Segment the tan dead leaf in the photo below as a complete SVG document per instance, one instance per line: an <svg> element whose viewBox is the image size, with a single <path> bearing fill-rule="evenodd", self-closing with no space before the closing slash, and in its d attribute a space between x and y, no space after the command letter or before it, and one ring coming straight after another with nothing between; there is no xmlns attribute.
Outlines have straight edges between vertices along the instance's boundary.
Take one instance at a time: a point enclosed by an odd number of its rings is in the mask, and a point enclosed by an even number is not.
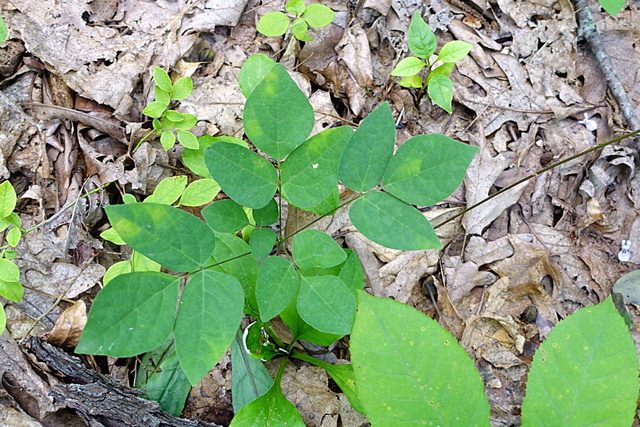
<svg viewBox="0 0 640 427"><path fill-rule="evenodd" d="M76 346L87 321L87 311L84 301L78 300L64 311L57 320L52 330L45 337L46 341L58 347L67 348L71 348Z"/></svg>
<svg viewBox="0 0 640 427"><path fill-rule="evenodd" d="M509 235L509 239L514 249L514 255L508 258L494 262L489 266L501 277L508 277L512 286L517 286L530 283L539 284L546 275L550 275L556 284L561 283L561 273L556 261L551 258L551 254L545 249L533 243L525 241L513 235Z"/></svg>

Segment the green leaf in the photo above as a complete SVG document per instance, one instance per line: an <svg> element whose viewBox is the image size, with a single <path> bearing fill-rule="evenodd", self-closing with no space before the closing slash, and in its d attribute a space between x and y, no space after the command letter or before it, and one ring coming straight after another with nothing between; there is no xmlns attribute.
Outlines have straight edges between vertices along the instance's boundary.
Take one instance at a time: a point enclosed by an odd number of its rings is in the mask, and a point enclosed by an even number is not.
<svg viewBox="0 0 640 427"><path fill-rule="evenodd" d="M238 138L225 136L219 137L213 137L206 135L198 138L198 142L199 146L197 150L185 148L182 155L182 160L185 166L194 173L205 178L212 178L206 166L204 156L205 149L218 141L223 141L237 144L246 148L249 148L246 142Z"/></svg>
<svg viewBox="0 0 640 427"><path fill-rule="evenodd" d="M235 233L244 227L249 224L248 218L241 206L231 199L223 199L215 202L202 210L202 215L212 229L221 233Z"/></svg>
<svg viewBox="0 0 640 427"><path fill-rule="evenodd" d="M216 246L212 256L212 261L220 264L210 269L225 273L238 279L244 289L244 293L247 298L245 304L248 314L257 314L257 304L255 301L255 289L258 273L258 264L250 254L250 249L247 243L243 239L228 233L216 234Z"/></svg>
<svg viewBox="0 0 640 427"><path fill-rule="evenodd" d="M272 200L276 190L278 179L276 170L272 164L258 154L248 149L235 144L220 141L205 149L205 162L212 176L218 183L227 195L241 205L255 209L264 207Z"/></svg>
<svg viewBox="0 0 640 427"><path fill-rule="evenodd" d="M346 335L351 332L356 309L356 301L353 295L341 279L335 276L316 276L306 277L302 276L297 303L297 309L300 316L304 321L314 328L325 333Z"/></svg>
<svg viewBox="0 0 640 427"><path fill-rule="evenodd" d="M302 14L305 11L306 7L304 0L289 0L286 5L286 11L295 15L298 16Z"/></svg>
<svg viewBox="0 0 640 427"><path fill-rule="evenodd" d="M195 126L198 120L194 115L187 113L180 113L182 116L182 120L172 124L171 128L175 130L185 130L183 131L189 130ZM186 148L192 148L191 146Z"/></svg>
<svg viewBox="0 0 640 427"><path fill-rule="evenodd" d="M453 63L458 61L465 57L474 46L464 41L456 41L447 42L441 49L439 53L436 61L442 61L446 63Z"/></svg>
<svg viewBox="0 0 640 427"><path fill-rule="evenodd" d="M302 319L298 313L297 302L297 295L286 308L280 313L280 317L291 330L294 334L295 340L303 339L321 346L330 346L331 344L344 336L344 334L332 334L321 332L311 326Z"/></svg>
<svg viewBox="0 0 640 427"><path fill-rule="evenodd" d="M181 196L179 204L183 206L200 206L208 203L212 201L220 191L220 187L213 179L199 179L188 185Z"/></svg>
<svg viewBox="0 0 640 427"><path fill-rule="evenodd" d="M242 94L247 98L270 71L275 66L276 62L267 56L262 54L254 54L245 61L242 66L239 74L238 81Z"/></svg>
<svg viewBox="0 0 640 427"><path fill-rule="evenodd" d="M161 102L157 101L152 101L143 109L142 114L154 118L160 118L163 114L167 107L167 105Z"/></svg>
<svg viewBox="0 0 640 427"><path fill-rule="evenodd" d="M612 16L616 16L624 6L625 2L624 0L599 0L600 5Z"/></svg>
<svg viewBox="0 0 640 427"><path fill-rule="evenodd" d="M167 72L160 68L154 65L153 77L156 84L163 90L167 92L172 92L173 88L171 80Z"/></svg>
<svg viewBox="0 0 640 427"><path fill-rule="evenodd" d="M453 94L453 85L450 77L437 74L432 76L427 87L429 96L432 101L450 114L452 113L452 106L451 106Z"/></svg>
<svg viewBox="0 0 640 427"><path fill-rule="evenodd" d="M108 284L116 277L127 273L131 273L133 271L132 264L130 260L126 260L124 261L120 261L110 266L105 273L102 279L102 282L105 287Z"/></svg>
<svg viewBox="0 0 640 427"><path fill-rule="evenodd" d="M420 11L416 11L410 23L408 35L408 43L410 51L416 56L428 60L435 52L437 44L435 35L421 16Z"/></svg>
<svg viewBox="0 0 640 427"><path fill-rule="evenodd" d="M329 215L333 214L340 204L340 195L338 187L335 187L332 191L330 195L318 204L312 207L303 208L304 210L321 215Z"/></svg>
<svg viewBox="0 0 640 427"><path fill-rule="evenodd" d="M230 427L243 427L247 426L256 427L270 427L279 426L306 427L297 410L283 395L281 391L279 382L273 384L270 390L260 397L244 406L236 415L231 422Z"/></svg>
<svg viewBox="0 0 640 427"><path fill-rule="evenodd" d="M155 188L153 194L145 199L144 203L156 203L170 205L176 202L182 194L187 184L187 176L175 176L163 179Z"/></svg>
<svg viewBox="0 0 640 427"><path fill-rule="evenodd" d="M290 18L282 12L274 11L266 14L261 17L256 27L257 31L268 37L275 37L283 35L287 30L290 22Z"/></svg>
<svg viewBox="0 0 640 427"><path fill-rule="evenodd" d="M422 88L423 82L422 78L418 75L415 75L411 76L403 77L398 83L399 85L403 87L414 88Z"/></svg>
<svg viewBox="0 0 640 427"><path fill-rule="evenodd" d="M325 5L319 4L313 3L315 4L309 4L304 11L301 17L306 21L310 27L315 28L321 28L326 26L330 24L333 20L335 16L334 11Z"/></svg>
<svg viewBox="0 0 640 427"><path fill-rule="evenodd" d="M391 249L408 250L438 249L442 246L428 220L418 210L387 193L379 192L369 192L354 202L349 211L349 216L354 226L364 235L371 240Z"/></svg>
<svg viewBox="0 0 640 427"><path fill-rule="evenodd" d="M633 304L640 305L640 270L635 270L621 276L614 284L612 292L621 294L625 304Z"/></svg>
<svg viewBox="0 0 640 427"><path fill-rule="evenodd" d="M271 388L274 382L262 362L247 354L242 345L240 336L237 332L236 337L232 342L231 349L231 361L232 373L231 377L232 385L232 404L235 413L238 413L242 407L263 395Z"/></svg>
<svg viewBox="0 0 640 427"><path fill-rule="evenodd" d="M275 232L269 228L256 228L251 234L249 244L253 257L258 261L260 261L267 257L274 247L277 238Z"/></svg>
<svg viewBox="0 0 640 427"><path fill-rule="evenodd" d="M314 125L314 114L311 105L306 97L282 65L276 64L253 91L247 100L244 108L243 119L246 134L256 147L277 160L281 160L294 150L298 146L302 144L309 135Z"/></svg>
<svg viewBox="0 0 640 427"><path fill-rule="evenodd" d="M292 248L293 257L296 264L303 269L319 267L331 267L339 264L345 261L347 256L343 249L328 235L316 229L307 229L297 234L294 238Z"/></svg>
<svg viewBox="0 0 640 427"><path fill-rule="evenodd" d="M314 39L307 35L309 27L306 21L302 18L298 18L293 21L292 28L292 33L294 37L301 41L310 41Z"/></svg>
<svg viewBox="0 0 640 427"><path fill-rule="evenodd" d="M19 281L7 281L3 279L0 279L0 296L1 296L11 301L18 302L22 300L24 289ZM2 259L2 261L10 262L10 261ZM0 266L0 270L5 267Z"/></svg>
<svg viewBox="0 0 640 427"><path fill-rule="evenodd" d="M22 232L19 228L15 227L14 227L10 229L5 238L7 242L10 247L16 247L18 244L22 236Z"/></svg>
<svg viewBox="0 0 640 427"><path fill-rule="evenodd" d="M363 120L355 132L347 142L339 162L338 175L343 184L357 192L365 192L376 186L380 181L394 150L396 129L388 102L384 102Z"/></svg>
<svg viewBox="0 0 640 427"><path fill-rule="evenodd" d="M347 259L341 267L338 277L343 281L355 296L357 291L364 289L364 274L361 262L357 254L353 251L349 249L343 249L347 255Z"/></svg>
<svg viewBox="0 0 640 427"><path fill-rule="evenodd" d="M0 332L2 332L5 330L6 324L6 314L4 310L4 308L2 304L0 304ZM0 27L0 31L2 30ZM0 17L1 19L1 15Z"/></svg>
<svg viewBox="0 0 640 427"><path fill-rule="evenodd" d="M115 277L94 299L82 337L75 351L80 354L96 354L117 357L132 357L154 349L165 341L173 329L175 312L177 303L180 278L157 272L134 272Z"/></svg>
<svg viewBox="0 0 640 427"><path fill-rule="evenodd" d="M167 108L171 101L171 94L168 92L164 90L157 85L154 86L155 101L165 105L165 109Z"/></svg>
<svg viewBox="0 0 640 427"><path fill-rule="evenodd" d="M285 198L294 205L301 208L312 207L319 204L331 194L338 184L338 161L348 139L353 133L352 128L344 126L343 127L331 128L323 131L310 138L292 152L283 164L281 169L282 191Z"/></svg>
<svg viewBox="0 0 640 427"><path fill-rule="evenodd" d="M472 361L453 336L434 320L406 305L389 299L375 298L359 290L358 310L351 335L351 351L358 397L372 425L414 425L489 426L489 405L485 395L483 383ZM544 404L550 406L549 399L543 399Z"/></svg>
<svg viewBox="0 0 640 427"><path fill-rule="evenodd" d="M455 67L455 63L445 63L430 71L427 81L427 85L428 84L431 78L436 75L449 76Z"/></svg>
<svg viewBox="0 0 640 427"><path fill-rule="evenodd" d="M261 321L266 322L278 315L287 307L292 300L299 289L299 277L293 265L285 258L278 256L272 256L265 259L260 265L258 272L258 278L255 291Z"/></svg>
<svg viewBox="0 0 640 427"><path fill-rule="evenodd" d="M418 74L427 64L419 58L415 57L408 57L401 60L392 71L391 74L393 76L410 76Z"/></svg>
<svg viewBox="0 0 640 427"><path fill-rule="evenodd" d="M0 16L0 43L4 43L7 40L8 36L8 32L5 21L4 20L1 14ZM4 321L7 318L4 318L4 312L2 309L2 316L4 320L0 322L0 332L4 330Z"/></svg>
<svg viewBox="0 0 640 427"><path fill-rule="evenodd" d="M101 233L100 237L116 245L124 245L126 244L113 228L109 228Z"/></svg>
<svg viewBox="0 0 640 427"><path fill-rule="evenodd" d="M610 297L596 306L582 308L556 325L536 352L528 379L526 396L522 406L522 425L588 425L629 426L633 422L639 390L638 375L638 357L634 343L627 327L613 305Z"/></svg>
<svg viewBox="0 0 640 427"><path fill-rule="evenodd" d="M458 142L446 136L438 134L427 134L414 137L406 141L396 152L389 163L383 179L383 189L409 204L425 206L430 206L450 196L460 185L465 175L466 171L478 148Z"/></svg>
<svg viewBox="0 0 640 427"><path fill-rule="evenodd" d="M131 260L131 264L133 271L154 271L159 272L161 269L161 265L145 256L139 252L135 251L132 251Z"/></svg>
<svg viewBox="0 0 640 427"><path fill-rule="evenodd" d="M422 79L420 76L414 75L415 76L411 76L403 77L398 83L399 85L403 87L417 88L421 88L423 83Z"/></svg>
<svg viewBox="0 0 640 427"><path fill-rule="evenodd" d="M216 271L204 270L194 274L183 290L180 306L176 320L174 334L176 350L182 368L190 383L195 386L219 360L229 346L240 324L244 305L244 296L242 287L236 278Z"/></svg>
<svg viewBox="0 0 640 427"><path fill-rule="evenodd" d="M187 148L193 149L197 149L199 146L197 138L191 132L180 130L177 131L178 140L180 144Z"/></svg>
<svg viewBox="0 0 640 427"><path fill-rule="evenodd" d="M159 347L141 357L141 363L136 376L136 387L145 391L146 398L158 402L163 410L168 412L177 417L181 415L184 408L185 402L191 389L191 385L180 367L173 340L169 339Z"/></svg>
<svg viewBox="0 0 640 427"><path fill-rule="evenodd" d="M184 118L183 114L174 110L167 110L165 113L165 117L170 121L176 123L174 122L179 122L183 120Z"/></svg>
<svg viewBox="0 0 640 427"><path fill-rule="evenodd" d="M176 137L172 130L166 130L162 132L160 138L160 142L164 150L167 151L173 147L175 143L176 139Z"/></svg>
<svg viewBox="0 0 640 427"><path fill-rule="evenodd" d="M105 210L113 227L123 240L135 250L171 270L181 272L193 271L204 265L213 251L215 243L213 231L202 221L190 214L168 205L147 203L107 206Z"/></svg>
<svg viewBox="0 0 640 427"><path fill-rule="evenodd" d="M6 218L12 213L16 206L17 198L15 191L13 187L9 181L4 181L0 186L0 218Z"/></svg>
<svg viewBox="0 0 640 427"><path fill-rule="evenodd" d="M173 90L171 96L171 100L181 100L187 98L192 93L193 89L193 82L190 76L186 76L176 81L176 82L173 86Z"/></svg>
<svg viewBox="0 0 640 427"><path fill-rule="evenodd" d="M19 282L20 276L20 272L19 267L10 261L4 258L0 258L0 280L11 282Z"/></svg>
<svg viewBox="0 0 640 427"><path fill-rule="evenodd" d="M272 225L278 220L279 216L279 211L277 203L275 199L271 199L271 201L263 208L253 210L252 213L253 218L257 225L266 226Z"/></svg>

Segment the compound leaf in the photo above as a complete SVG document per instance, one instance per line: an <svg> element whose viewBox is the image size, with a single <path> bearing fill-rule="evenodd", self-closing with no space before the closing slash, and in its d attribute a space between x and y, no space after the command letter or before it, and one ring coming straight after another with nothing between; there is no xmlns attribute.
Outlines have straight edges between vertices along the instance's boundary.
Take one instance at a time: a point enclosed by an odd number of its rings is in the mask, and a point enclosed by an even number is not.
<svg viewBox="0 0 640 427"><path fill-rule="evenodd" d="M256 153L239 145L222 141L218 141L205 150L205 161L211 175L229 197L241 205L256 209L264 207L272 200L276 190L278 179L276 170L270 162Z"/></svg>
<svg viewBox="0 0 640 427"><path fill-rule="evenodd" d="M349 216L354 226L365 236L375 242L392 249L408 250L439 249L441 244L428 220L416 209L387 193L379 192L369 192L354 202L349 211Z"/></svg>
<svg viewBox="0 0 640 427"><path fill-rule="evenodd" d="M90 310L89 317L80 341L75 351L79 353L120 357L132 357L152 350L159 346L167 339L173 328L180 278L157 272L134 272L116 276L98 294L94 300Z"/></svg>
<svg viewBox="0 0 640 427"><path fill-rule="evenodd" d="M617 312L610 297L596 306L582 308L556 325L536 352L528 379L526 394L522 407L522 424L531 426L588 425L629 426L633 421L639 389L638 376L638 358L634 342L624 321Z"/></svg>
<svg viewBox="0 0 640 427"><path fill-rule="evenodd" d="M362 291L358 291L358 310L351 335L351 348L356 387L359 401L372 425L410 425L489 426L489 405L484 392L484 385L471 359L452 335L431 318L406 305L393 300L373 297ZM545 405L551 404L545 399Z"/></svg>
<svg viewBox="0 0 640 427"><path fill-rule="evenodd" d="M451 195L460 184L465 176L466 170L478 149L472 146L458 142L448 137L438 134L429 134L414 137L406 141L397 151L389 163L383 179L383 189L409 204L425 206L430 206Z"/></svg>
<svg viewBox="0 0 640 427"><path fill-rule="evenodd" d="M219 360L230 344L240 324L244 305L244 295L242 287L236 278L226 274L210 270L204 270L194 274L183 290L180 306L176 320L174 333L176 350L182 368L190 383L195 386L204 376Z"/></svg>
<svg viewBox="0 0 640 427"><path fill-rule="evenodd" d="M244 108L243 119L246 136L261 150L278 161L283 159L305 140L309 136L314 124L314 116L312 107L305 95L291 78L285 68L279 64L275 64L269 72L253 91L247 100Z"/></svg>
<svg viewBox="0 0 640 427"><path fill-rule="evenodd" d="M214 233L204 222L194 216L174 207L162 204L148 203L131 204L107 206L105 210L113 227L120 237L135 250L171 270L181 272L193 271L204 265L213 251L215 244Z"/></svg>

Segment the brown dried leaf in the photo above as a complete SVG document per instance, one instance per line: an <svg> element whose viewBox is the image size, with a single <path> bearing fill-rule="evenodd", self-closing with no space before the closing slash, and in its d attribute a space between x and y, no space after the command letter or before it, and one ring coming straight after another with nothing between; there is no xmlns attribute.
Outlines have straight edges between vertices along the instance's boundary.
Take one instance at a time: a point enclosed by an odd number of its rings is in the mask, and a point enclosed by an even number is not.
<svg viewBox="0 0 640 427"><path fill-rule="evenodd" d="M46 341L58 347L67 348L72 348L76 346L79 340L87 320L87 311L84 301L78 300L64 311L57 320L52 330L45 337Z"/></svg>

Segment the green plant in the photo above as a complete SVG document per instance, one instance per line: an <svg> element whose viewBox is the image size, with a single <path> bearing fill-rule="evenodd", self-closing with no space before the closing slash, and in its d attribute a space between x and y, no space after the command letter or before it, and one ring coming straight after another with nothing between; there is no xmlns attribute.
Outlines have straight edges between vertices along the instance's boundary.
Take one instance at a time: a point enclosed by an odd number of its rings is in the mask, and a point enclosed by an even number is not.
<svg viewBox="0 0 640 427"><path fill-rule="evenodd" d="M4 43L7 39L8 35L6 24L1 14L0 17L0 43Z"/></svg>
<svg viewBox="0 0 640 427"><path fill-rule="evenodd" d="M448 76L453 70L455 63L465 57L473 46L463 41L452 41L445 44L436 57L432 58L436 51L437 45L435 35L421 16L419 11L416 11L409 26L408 41L409 49L415 56L408 57L401 60L392 71L390 75L404 77L398 82L402 86L412 88L419 88L418 99L421 99L426 88L429 97L433 102L451 114L452 110L453 84ZM421 76L422 71L426 69L426 77Z"/></svg>
<svg viewBox="0 0 640 427"><path fill-rule="evenodd" d="M160 137L160 142L166 151L176 143L176 133L178 142L186 148L197 149L199 145L197 138L189 131L197 122L197 118L191 114L187 113L182 113L169 109L170 103L175 100L180 100L184 99L190 95L193 89L193 84L190 77L184 77L173 83L167 72L158 67L154 67L153 77L156 84L154 87L155 96L155 100L146 106L142 113L153 118L153 129Z"/></svg>
<svg viewBox="0 0 640 427"><path fill-rule="evenodd" d="M22 237L21 221L18 215L14 211L17 200L17 196L13 187L9 181L5 181L0 186L0 232L4 232L3 239L7 243L0 247L0 296L15 302L21 302L23 295L23 288L20 282L20 272L18 267L11 260L17 256L16 251L8 248L15 248ZM4 331L6 324L6 316L3 308L0 304L0 334Z"/></svg>
<svg viewBox="0 0 640 427"><path fill-rule="evenodd" d="M261 33L269 37L273 37L280 36L286 33L291 23L291 31L295 38L301 41L310 41L314 39L307 34L310 26L312 28L321 28L327 26L333 21L335 14L329 7L319 4L313 4L305 5L304 0L289 0L286 5L286 11L296 17L292 18L280 11L269 12L261 17L257 25L257 30Z"/></svg>
<svg viewBox="0 0 640 427"><path fill-rule="evenodd" d="M409 140L394 153L395 125L389 106L385 102L366 118L355 131L349 127L331 128L309 137L315 119L310 103L281 65L260 54L246 60L239 77L241 90L247 99L243 118L246 134L255 146L273 158L273 163L235 141L217 139L186 154L193 169L203 166L231 199L219 200L202 210L204 221L174 206L186 184L184 177L176 177L157 187L149 202L136 203L128 196L123 204L105 208L113 229L104 235L117 243L127 243L135 250L132 260L123 262L121 271L110 270L109 281L94 301L77 352L127 357L149 352L162 355L162 349L176 352L167 358L190 384L196 384L213 366L235 338L243 312L257 319L242 342L258 359L283 358L281 368L275 382L263 381L265 390L234 384L234 403L239 410L233 424L252 424L256 412L300 419L292 405L283 399L279 384L285 359L295 356L326 368L358 408L352 368L331 366L292 350L296 340L304 339L325 346L352 331L359 291L363 288L363 272L356 255L316 229L301 229L293 236L279 236L269 227L278 221L283 199L298 208L325 215L339 208L338 181L357 193L350 208L351 220L365 236L389 247L410 250L437 248L442 246L428 220L411 204L432 205L453 192L460 183L468 165L477 149L440 135L420 135ZM264 366L243 360L243 351L235 349L233 377L264 378ZM268 324L277 315L290 327L295 341L283 343ZM293 237L291 254L287 253L283 242ZM177 273L173 275L160 272L160 266ZM276 415L273 408L286 408ZM182 282L187 281L179 297Z"/></svg>
<svg viewBox="0 0 640 427"><path fill-rule="evenodd" d="M610 15L615 16L617 15L624 6L625 2L625 0L598 0L600 4Z"/></svg>

